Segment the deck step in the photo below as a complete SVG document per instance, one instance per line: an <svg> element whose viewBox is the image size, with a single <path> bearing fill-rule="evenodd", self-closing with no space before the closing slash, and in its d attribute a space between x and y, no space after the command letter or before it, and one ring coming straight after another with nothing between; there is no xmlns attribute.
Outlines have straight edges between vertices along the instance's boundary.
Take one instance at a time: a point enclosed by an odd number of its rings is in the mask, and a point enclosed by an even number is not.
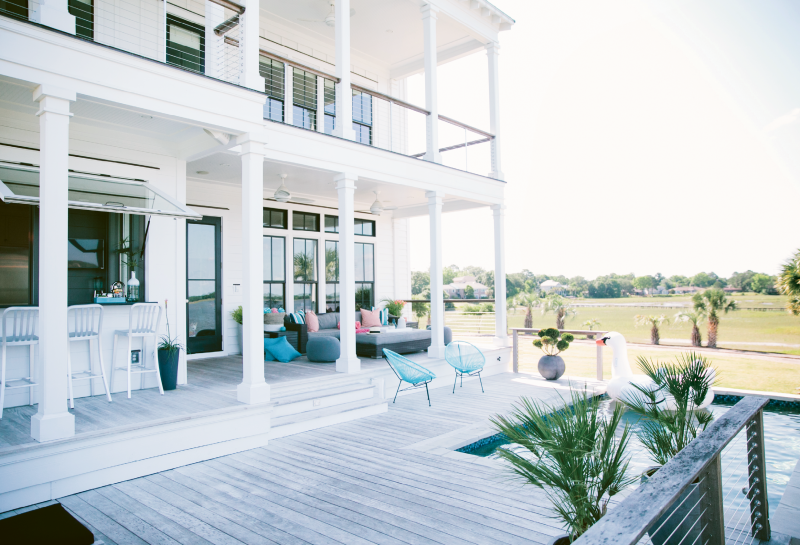
<svg viewBox="0 0 800 545"><path fill-rule="evenodd" d="M348 385L285 396L272 399L276 404L273 410L273 418L306 412L324 408L372 398L375 394L375 386L371 384L352 384Z"/></svg>
<svg viewBox="0 0 800 545"><path fill-rule="evenodd" d="M389 409L387 400L377 397L370 398L321 408L296 414L274 417L271 420L270 440L349 421L385 412Z"/></svg>

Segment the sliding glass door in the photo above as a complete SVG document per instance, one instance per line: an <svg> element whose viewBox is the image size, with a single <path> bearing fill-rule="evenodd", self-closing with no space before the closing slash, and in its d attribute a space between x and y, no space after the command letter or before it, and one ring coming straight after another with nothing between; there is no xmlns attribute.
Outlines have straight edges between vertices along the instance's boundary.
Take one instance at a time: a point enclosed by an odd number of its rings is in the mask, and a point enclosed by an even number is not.
<svg viewBox="0 0 800 545"><path fill-rule="evenodd" d="M222 351L221 286L221 218L213 217L204 217L200 220L187 220L187 354Z"/></svg>

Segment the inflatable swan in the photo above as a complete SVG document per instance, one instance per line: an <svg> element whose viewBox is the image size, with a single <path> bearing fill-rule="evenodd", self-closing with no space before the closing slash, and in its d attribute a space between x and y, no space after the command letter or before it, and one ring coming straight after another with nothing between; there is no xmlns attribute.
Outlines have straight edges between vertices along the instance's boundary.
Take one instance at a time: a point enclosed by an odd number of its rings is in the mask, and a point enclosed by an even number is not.
<svg viewBox="0 0 800 545"><path fill-rule="evenodd" d="M643 375L634 375L629 364L627 352L627 345L624 337L619 332L609 332L595 343L599 345L609 346L613 349L612 377L607 386L607 394L616 401L620 400L633 399L644 396L633 384L652 391L657 387L650 377ZM663 400L666 410L675 410L675 399L668 394L661 394L659 402ZM703 409L709 406L714 398L714 391L710 388L706 396L697 409ZM710 368L707 372L712 374L716 373Z"/></svg>

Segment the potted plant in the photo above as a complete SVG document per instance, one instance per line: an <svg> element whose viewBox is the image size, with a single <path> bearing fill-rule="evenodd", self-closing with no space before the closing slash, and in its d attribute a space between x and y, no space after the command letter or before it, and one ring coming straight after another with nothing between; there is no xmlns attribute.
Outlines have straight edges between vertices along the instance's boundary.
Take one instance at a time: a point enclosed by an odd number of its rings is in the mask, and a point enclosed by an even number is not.
<svg viewBox="0 0 800 545"><path fill-rule="evenodd" d="M390 316L395 317L399 320L403 314L403 310L405 306L405 302L402 300L392 300L387 298L380 301L385 304L385 308L388 309Z"/></svg>
<svg viewBox="0 0 800 545"><path fill-rule="evenodd" d="M573 335L569 333L560 333L558 329L552 328L539 330L538 335L540 338L533 341L533 345L538 348L542 349L545 355L541 357L538 363L538 371L546 380L556 380L564 374L565 370L565 361L558 355L562 352L568 349L570 344L574 339Z"/></svg>
<svg viewBox="0 0 800 545"><path fill-rule="evenodd" d="M648 387L631 383L641 395L630 396L623 402L630 410L641 416L637 432L640 441L656 466L647 469L640 478L645 482L700 434L713 421L713 414L704 410L696 410L707 396L716 376L716 371L711 365L709 360L698 354L692 352L678 356L675 363L658 362L640 356L637 361L642 372L652 380L653 385ZM689 486L648 532L653 545L664 545L677 529L676 535L686 535L688 543L699 539L702 524L698 524L699 510L693 509L700 499L699 481ZM674 399L674 408L667 409L664 400L668 396Z"/></svg>
<svg viewBox="0 0 800 545"><path fill-rule="evenodd" d="M605 515L610 498L635 481L637 476L627 476L630 457L626 455L630 437L629 425L620 426L624 408L620 403L616 405L610 417L606 417L598 399L585 391L581 392L571 391L571 406L555 407L524 397L514 407L509 417L497 416L490 419L496 429L514 443L530 452L523 455L519 450L497 449L499 457L509 463L511 471L520 479L543 490L552 503L555 513L551 516L563 523L569 534L555 537L549 544L565 545L574 541Z"/></svg>
<svg viewBox="0 0 800 545"><path fill-rule="evenodd" d="M165 300L165 309L167 328L167 334L162 336L159 341L157 355L160 374L163 390L174 390L177 386L177 380L179 359L181 350L183 350L183 346L177 342L179 337L171 337L168 316L168 300Z"/></svg>
<svg viewBox="0 0 800 545"><path fill-rule="evenodd" d="M238 325L238 334L239 352L243 354L243 307L239 306L229 314Z"/></svg>

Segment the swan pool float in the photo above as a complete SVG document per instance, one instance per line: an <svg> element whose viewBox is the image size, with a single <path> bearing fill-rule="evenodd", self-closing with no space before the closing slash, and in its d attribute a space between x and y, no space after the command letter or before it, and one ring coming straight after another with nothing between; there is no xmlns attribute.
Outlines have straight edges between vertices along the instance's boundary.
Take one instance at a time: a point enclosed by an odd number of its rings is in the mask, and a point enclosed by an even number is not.
<svg viewBox="0 0 800 545"><path fill-rule="evenodd" d="M609 332L595 342L599 346L609 346L613 349L612 377L607 386L607 395L616 401L622 401L640 398L644 400L644 395L633 384L651 391L657 389L656 385L651 378L645 375L635 375L632 371L628 360L626 339L618 332ZM658 393L657 403L664 403L664 408L668 410L674 410L676 406L674 398L670 394ZM710 405L714 398L714 388L710 388L703 401L695 410L704 409ZM712 368L706 371L712 376L712 383L716 373Z"/></svg>

